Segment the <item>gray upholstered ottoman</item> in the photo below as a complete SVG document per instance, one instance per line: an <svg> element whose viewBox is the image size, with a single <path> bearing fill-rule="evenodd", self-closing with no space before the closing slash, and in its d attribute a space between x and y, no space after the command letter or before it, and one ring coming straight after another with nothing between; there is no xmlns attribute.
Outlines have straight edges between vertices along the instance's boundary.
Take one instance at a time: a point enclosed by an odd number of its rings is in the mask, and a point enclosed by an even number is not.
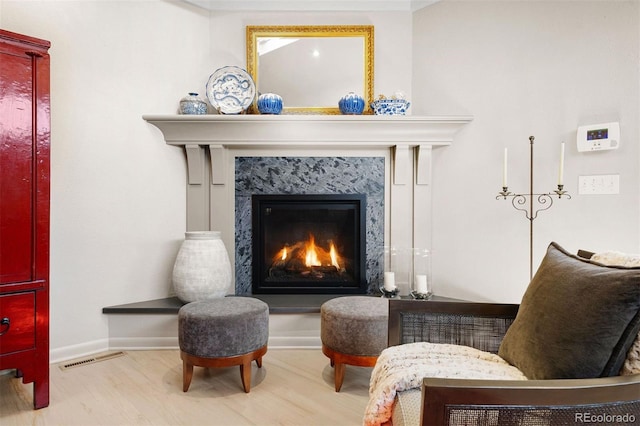
<svg viewBox="0 0 640 426"><path fill-rule="evenodd" d="M186 392L189 388L193 373L193 366L212 367L226 367L239 365L242 383L246 393L250 392L251 378L251 363L254 359L260 368L262 365L262 357L267 351L269 313L267 304L257 299L248 297L226 297L217 299L188 303L179 310L179 340L180 354L183 361L183 391Z"/></svg>
<svg viewBox="0 0 640 426"><path fill-rule="evenodd" d="M381 351L387 347L388 333L388 299L370 296L346 296L332 299L324 303L321 307L321 331L322 351L330 360L335 369L335 390L339 393L344 377L345 365L361 366L370 367L374 366Z"/></svg>

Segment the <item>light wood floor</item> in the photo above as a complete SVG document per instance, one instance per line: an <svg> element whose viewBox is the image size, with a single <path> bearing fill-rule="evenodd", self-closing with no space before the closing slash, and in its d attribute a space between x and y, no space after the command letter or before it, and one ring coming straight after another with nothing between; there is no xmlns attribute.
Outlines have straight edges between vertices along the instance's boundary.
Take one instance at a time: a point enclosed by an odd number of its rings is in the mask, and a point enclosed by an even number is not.
<svg viewBox="0 0 640 426"><path fill-rule="evenodd" d="M12 374L0 374L0 422L1 426L46 425L205 425L228 426L243 425L342 426L361 425L368 396L368 384L372 368L347 366L344 383L340 393L334 392L333 371L321 350L301 349L270 349L263 359L261 370L252 362L252 385L250 394L244 394L240 378L239 367L216 369L195 368L192 382L188 393L182 393L182 364L177 350L128 351L123 356L64 370L57 365L51 365L51 398L49 407L32 411L32 384L25 385Z"/></svg>

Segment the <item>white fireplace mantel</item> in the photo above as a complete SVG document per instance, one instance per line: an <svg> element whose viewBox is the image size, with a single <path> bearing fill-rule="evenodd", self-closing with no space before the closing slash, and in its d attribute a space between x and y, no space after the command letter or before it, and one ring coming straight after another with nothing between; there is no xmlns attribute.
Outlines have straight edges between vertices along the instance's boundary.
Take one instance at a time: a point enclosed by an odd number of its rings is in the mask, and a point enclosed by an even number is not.
<svg viewBox="0 0 640 426"><path fill-rule="evenodd" d="M229 249L230 259L235 269L236 219L236 160L241 157L279 157L292 158L309 157L309 165L321 157L384 157L383 201L376 204L376 214L384 223L384 244L400 247L418 247L431 249L432 221L432 177L433 149L451 145L457 133L474 118L467 116L282 115L143 115L144 120L160 129L167 144L183 148L186 154L187 176L186 196L187 208L187 231L222 230L225 246ZM332 193L333 187L324 185L321 178L313 191ZM304 175L305 179L315 183L316 176ZM285 173L281 179L288 179Z"/></svg>
<svg viewBox="0 0 640 426"><path fill-rule="evenodd" d="M186 147L190 184L199 184L203 151L199 148L208 146L211 156L212 184L225 184L224 168L219 166L225 163L226 149L232 147L237 149L250 148L284 147L327 148L365 148L384 147L393 148L394 164L394 183L403 184L410 160L409 149L417 146L418 183L427 184L430 176L430 153L432 147L451 145L456 133L466 124L472 121L472 116L420 116L336 115L143 115L143 119L161 129L167 144Z"/></svg>
<svg viewBox="0 0 640 426"><path fill-rule="evenodd" d="M229 146L247 145L252 147L275 145L281 146L296 145L302 142L319 146L393 146L399 144L414 146L423 144L440 145L449 145L462 126L473 120L471 116L395 116L373 115L144 115L143 118L157 127L163 132L166 142L173 145L199 144L200 145L217 144Z"/></svg>

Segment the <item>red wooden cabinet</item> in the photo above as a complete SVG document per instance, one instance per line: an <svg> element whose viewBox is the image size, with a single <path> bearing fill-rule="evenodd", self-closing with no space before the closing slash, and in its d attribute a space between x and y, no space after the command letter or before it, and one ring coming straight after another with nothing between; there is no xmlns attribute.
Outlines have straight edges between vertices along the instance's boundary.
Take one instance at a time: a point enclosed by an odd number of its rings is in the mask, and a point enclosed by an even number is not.
<svg viewBox="0 0 640 426"><path fill-rule="evenodd" d="M33 383L35 409L49 406L49 223L50 175L50 95L48 41L0 30L0 369L16 369L24 383Z"/></svg>

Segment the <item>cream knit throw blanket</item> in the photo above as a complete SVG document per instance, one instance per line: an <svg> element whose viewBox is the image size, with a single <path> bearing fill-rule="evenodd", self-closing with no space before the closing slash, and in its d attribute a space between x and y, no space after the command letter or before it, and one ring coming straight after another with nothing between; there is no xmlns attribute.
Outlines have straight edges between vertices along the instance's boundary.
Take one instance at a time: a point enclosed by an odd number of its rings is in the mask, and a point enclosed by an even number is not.
<svg viewBox="0 0 640 426"><path fill-rule="evenodd" d="M397 392L420 387L424 377L480 379L517 380L526 380L525 376L516 368L510 365L497 355L465 346L421 342L389 347L381 353L372 372L369 391L369 401L365 411L364 426L382 425L390 420L395 398Z"/></svg>

